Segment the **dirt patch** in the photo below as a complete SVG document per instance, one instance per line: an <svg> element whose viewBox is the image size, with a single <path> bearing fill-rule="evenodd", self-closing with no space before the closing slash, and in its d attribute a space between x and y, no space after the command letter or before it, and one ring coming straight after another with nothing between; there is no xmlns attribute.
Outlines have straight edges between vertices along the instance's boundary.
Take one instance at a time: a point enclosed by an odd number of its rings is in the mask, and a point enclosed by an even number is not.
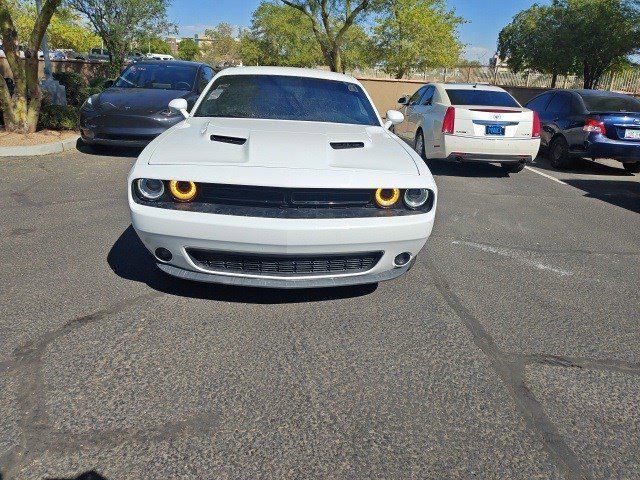
<svg viewBox="0 0 640 480"><path fill-rule="evenodd" d="M0 147L8 147L29 146L53 143L65 140L77 136L79 132L73 131L59 131L43 130L30 134L22 134L7 132L2 128L0 131Z"/></svg>

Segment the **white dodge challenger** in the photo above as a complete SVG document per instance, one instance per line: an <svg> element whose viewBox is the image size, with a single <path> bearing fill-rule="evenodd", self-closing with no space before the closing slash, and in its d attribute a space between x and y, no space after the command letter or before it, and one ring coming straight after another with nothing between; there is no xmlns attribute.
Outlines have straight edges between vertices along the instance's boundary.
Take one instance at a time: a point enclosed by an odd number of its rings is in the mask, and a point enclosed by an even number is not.
<svg viewBox="0 0 640 480"><path fill-rule="evenodd" d="M436 205L436 185L422 158L387 128L402 121L402 113L390 110L384 124L363 87L352 77L323 71L272 67L243 67L223 70L209 84L189 114L182 99L171 101L170 108L181 111L186 119L159 136L144 149L128 174L128 195L133 227L163 272L183 279L246 286L295 288L322 287L374 283L398 277L410 269L432 230Z"/></svg>

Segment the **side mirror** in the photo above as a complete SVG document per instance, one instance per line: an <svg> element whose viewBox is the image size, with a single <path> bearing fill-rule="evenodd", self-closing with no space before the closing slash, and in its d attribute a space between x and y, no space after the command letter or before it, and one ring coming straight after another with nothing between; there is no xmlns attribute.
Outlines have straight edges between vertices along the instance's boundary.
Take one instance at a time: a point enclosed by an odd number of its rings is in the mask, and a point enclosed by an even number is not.
<svg viewBox="0 0 640 480"><path fill-rule="evenodd" d="M407 105L409 102L409 97L406 95L401 97L398 100L398 104L403 105Z"/></svg>
<svg viewBox="0 0 640 480"><path fill-rule="evenodd" d="M187 100L183 98L177 98L170 101L169 105L169 109L174 112L178 112L182 114L184 118L189 118L188 105Z"/></svg>
<svg viewBox="0 0 640 480"><path fill-rule="evenodd" d="M392 125L396 125L402 123L404 120L404 116L401 112L394 110L391 110L387 111L386 116L387 121L385 123L384 128L389 129Z"/></svg>
<svg viewBox="0 0 640 480"><path fill-rule="evenodd" d="M106 89L111 88L114 84L115 83L114 80L109 79L104 82L103 87Z"/></svg>

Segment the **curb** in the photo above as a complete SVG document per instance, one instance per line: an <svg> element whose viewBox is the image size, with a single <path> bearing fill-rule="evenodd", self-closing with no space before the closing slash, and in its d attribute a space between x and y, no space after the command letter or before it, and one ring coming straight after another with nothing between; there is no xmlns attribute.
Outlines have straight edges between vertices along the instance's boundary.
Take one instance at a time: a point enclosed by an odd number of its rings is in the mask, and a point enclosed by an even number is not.
<svg viewBox="0 0 640 480"><path fill-rule="evenodd" d="M79 135L62 141L47 144L28 146L0 147L0 157L15 157L38 156L64 152L64 151L75 150L77 141L80 137Z"/></svg>

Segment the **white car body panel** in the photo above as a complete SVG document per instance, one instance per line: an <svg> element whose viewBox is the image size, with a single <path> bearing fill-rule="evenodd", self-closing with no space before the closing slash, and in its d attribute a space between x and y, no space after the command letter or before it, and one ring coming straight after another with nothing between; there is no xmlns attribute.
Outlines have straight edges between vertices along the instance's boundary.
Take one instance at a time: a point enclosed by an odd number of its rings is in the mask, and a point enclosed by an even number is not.
<svg viewBox="0 0 640 480"><path fill-rule="evenodd" d="M506 92L498 87L486 85L450 84L431 83L421 88L426 90L416 103L405 106L403 110L408 121L396 128L398 135L406 141L415 146L418 133L423 132L425 157L440 159L459 159L492 162L516 162L533 159L537 156L540 145L540 138L532 138L533 111L522 107L505 107L469 105L455 105L455 129L453 134L442 134L443 121L447 110L452 104L446 92L447 87L459 90L477 90ZM498 124L504 126L504 136L486 135L486 125ZM428 88L433 89L433 96L429 99ZM461 158L455 153L464 153Z"/></svg>
<svg viewBox="0 0 640 480"><path fill-rule="evenodd" d="M170 262L158 262L159 267L168 273L182 278L242 285L294 288L368 283L394 278L408 270L432 231L438 190L427 167L419 156L395 135L380 126L373 126L280 120L190 117L158 136L145 148L132 168L128 180L128 196L133 226L144 244L152 253L161 246L174 254ZM198 183L295 188L373 189L380 188L423 188L431 190L434 196L433 207L428 211L409 214L351 218L282 218L234 215L160 208L143 204L135 200L132 185L137 178L189 180ZM211 271L199 267L187 253L187 247L223 252L277 255L348 254L359 252L384 252L375 266L366 272L282 277L241 272ZM221 71L212 81L226 74L260 74L304 76L359 83L350 77L324 71L270 67L244 67ZM247 139L242 146L211 141L211 134ZM330 142L363 142L364 148L333 150ZM412 263L400 269L394 265L395 256L403 252L411 253ZM208 87L195 106L194 111L207 93Z"/></svg>

